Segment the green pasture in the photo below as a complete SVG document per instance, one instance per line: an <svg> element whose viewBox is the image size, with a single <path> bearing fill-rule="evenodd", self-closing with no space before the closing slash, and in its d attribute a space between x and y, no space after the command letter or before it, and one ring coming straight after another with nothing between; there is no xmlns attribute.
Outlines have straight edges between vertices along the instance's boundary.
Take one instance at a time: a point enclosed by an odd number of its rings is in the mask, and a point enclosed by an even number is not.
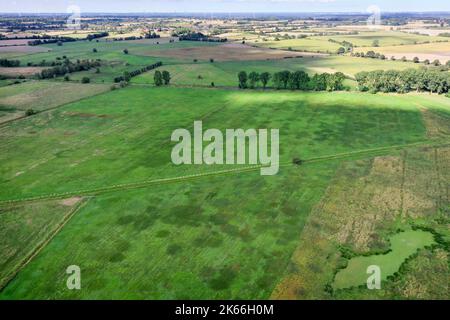
<svg viewBox="0 0 450 320"><path fill-rule="evenodd" d="M17 198L57 192L65 192L154 178L179 176L202 170L216 170L221 168L186 166L178 167L171 164L170 153L173 145L169 142L172 131L178 128L191 128L195 120L204 120L204 128L272 128L280 130L281 140L280 152L281 161L289 162L295 157L311 158L343 152L416 142L425 139L425 129L419 108L401 97L348 93L243 92L233 90L158 88L133 86L67 105L58 109L16 122L2 129L4 137L0 146L0 161L5 164L0 168L1 186L0 199ZM24 171L22 175L15 177L18 171Z"/></svg>
<svg viewBox="0 0 450 320"><path fill-rule="evenodd" d="M381 279L385 280L399 270L400 266L404 261L418 250L431 245L435 243L433 237L433 233L417 230L418 231L409 230L409 231L398 233L390 238L390 252L383 255L376 255L352 258L349 262L347 267L336 274L334 285L334 289L341 289L364 285L370 275L367 274L367 268L374 265L379 267L381 271Z"/></svg>
<svg viewBox="0 0 450 320"><path fill-rule="evenodd" d="M215 86L230 86L237 87L237 76L240 71L252 72L253 71L261 73L266 72L274 73L279 71L288 70L292 71L303 70L312 75L316 73L329 73L342 72L349 77L353 78L355 74L361 71L361 64L364 64L364 70L370 71L379 70L403 70L409 68L418 68L417 64L407 62L373 59L369 59L345 56L329 56L325 57L309 57L286 59L262 61L237 61L206 63L172 64L163 66L158 70L166 70L170 72L172 78L171 83L176 85L191 86L210 86L213 81ZM154 72L151 71L131 79L131 82L137 84L154 84ZM352 88L355 83L348 83Z"/></svg>

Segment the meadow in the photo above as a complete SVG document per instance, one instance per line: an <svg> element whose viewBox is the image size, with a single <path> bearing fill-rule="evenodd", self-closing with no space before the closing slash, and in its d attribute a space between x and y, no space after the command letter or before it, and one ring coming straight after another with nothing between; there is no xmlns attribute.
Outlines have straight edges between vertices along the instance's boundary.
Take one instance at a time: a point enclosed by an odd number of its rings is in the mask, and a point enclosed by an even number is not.
<svg viewBox="0 0 450 320"><path fill-rule="evenodd" d="M261 41L259 33L242 31L233 22L226 35L237 42L221 43L177 40L173 37L113 42L110 38L137 31L113 31L108 39L0 49L1 58L20 59L23 73L27 64L80 59L101 59L99 70L93 69L47 80L25 79L0 80L0 286L0 299L387 299L448 298L448 228L450 165L450 99L442 95L416 93L404 94L361 93L356 90L355 74L361 71L418 68L423 64L333 54L342 45L328 40L348 41L357 46L371 46L378 39L380 48L361 47L357 50L411 50L444 54L448 42L413 45L441 38L390 31L361 32L357 35L310 36L305 39ZM280 173L275 176L260 176L260 166L238 165L173 165L171 133L181 127L193 132L194 121L202 120L204 129L280 129ZM274 73L282 70L346 74L346 92L306 92L271 89L239 90L237 74L241 71ZM114 77L162 61L159 71L170 71L171 85L154 86L154 70L140 74L121 86L114 83ZM369 291L360 287L366 282L366 263L383 265L382 291ZM66 290L66 268L72 264L82 267L82 291ZM171 27L191 27L191 20L171 20ZM267 30L267 34L283 36L284 31ZM81 83L87 76L91 83Z"/></svg>
<svg viewBox="0 0 450 320"><path fill-rule="evenodd" d="M123 298L153 299L206 298L265 299L273 296L292 272L292 259L298 250L299 238L307 235L312 220L320 210L321 199L328 199L329 186L346 171L339 170L344 159L351 164L378 155L398 153L397 149L410 144L443 143L429 136L421 110L424 106L445 116L449 112L450 102L442 97L417 96L420 106L412 104L410 96L371 95L360 93L336 93L249 92L213 89L161 88L132 86L76 102L0 127L1 147L1 197L3 207L14 205L10 200L41 196L42 200L63 199L87 189L93 190L87 202L41 252L18 273L0 293L0 299ZM258 170L247 171L239 166L234 167L237 171L224 174L220 171L231 166L214 166L207 168L195 166L175 166L170 163L170 134L174 128L192 128L193 120L203 119L204 128L281 128L281 173L274 177L261 177ZM65 290L65 267L74 264L80 265L83 271L83 290L76 292ZM142 184L135 190L120 186L125 183L150 181L161 178L175 178L166 183ZM312 162L300 167L291 164L295 156ZM207 172L211 175L189 180L190 175ZM320 290L310 292L324 296L323 282L319 282ZM20 212L25 212L34 202L25 203ZM338 264L334 264L326 278L331 277ZM113 185L118 188L110 191L101 188Z"/></svg>

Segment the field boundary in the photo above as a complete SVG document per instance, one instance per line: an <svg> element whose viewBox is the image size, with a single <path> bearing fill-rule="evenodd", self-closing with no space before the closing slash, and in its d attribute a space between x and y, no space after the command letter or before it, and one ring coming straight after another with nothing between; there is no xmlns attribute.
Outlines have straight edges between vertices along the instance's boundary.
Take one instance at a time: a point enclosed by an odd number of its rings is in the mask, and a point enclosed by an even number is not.
<svg viewBox="0 0 450 320"><path fill-rule="evenodd" d="M32 261L54 238L71 219L75 214L87 204L90 199L89 197L85 197L78 202L64 217L60 224L51 232L21 261L17 265L14 269L0 284L0 292L16 277L18 273Z"/></svg>
<svg viewBox="0 0 450 320"><path fill-rule="evenodd" d="M40 114L55 110L56 109L69 105L73 103L77 103L84 100L108 93L112 90L108 89L107 89L103 92L102 92L89 96L85 97L69 102L64 103L60 105L36 112L35 114L29 116L25 115L20 116L20 117L4 121L5 122L0 122L0 128L2 128L11 123L17 121L32 117ZM50 81L44 81L50 83L52 82ZM38 81L41 82L45 82L43 81ZM94 84L97 85L101 85L99 84Z"/></svg>
<svg viewBox="0 0 450 320"><path fill-rule="evenodd" d="M73 196L92 196L122 190L129 190L149 187L154 185L158 185L188 181L204 177L208 177L248 172L259 170L265 165L253 165L232 169L207 172L175 177L152 179L136 182L111 185L97 188L69 191L62 193L45 194L40 196L28 197L17 199L0 200L0 205L7 204L13 204L25 202L32 202L56 199L62 199ZM422 141L414 143L367 149L319 157L302 160L302 166L305 165L335 160L350 158L356 156L367 156L381 152L393 150L404 150L402 149L424 146L430 146L437 147L449 145L449 142L437 144L433 144L433 141ZM298 166L292 162L284 162L279 164L280 167Z"/></svg>

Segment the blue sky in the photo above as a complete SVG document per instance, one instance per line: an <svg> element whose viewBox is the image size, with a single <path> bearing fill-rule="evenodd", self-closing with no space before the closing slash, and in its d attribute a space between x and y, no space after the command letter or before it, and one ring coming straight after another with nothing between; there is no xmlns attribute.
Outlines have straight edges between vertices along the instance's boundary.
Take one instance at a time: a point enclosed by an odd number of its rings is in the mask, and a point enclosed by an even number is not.
<svg viewBox="0 0 450 320"><path fill-rule="evenodd" d="M70 5L78 5L82 12L226 12L325 12L365 12L369 6L376 5L380 7L382 12L415 11L450 11L450 0L444 0L329 0L1 0L0 12L20 12L24 13L65 12Z"/></svg>

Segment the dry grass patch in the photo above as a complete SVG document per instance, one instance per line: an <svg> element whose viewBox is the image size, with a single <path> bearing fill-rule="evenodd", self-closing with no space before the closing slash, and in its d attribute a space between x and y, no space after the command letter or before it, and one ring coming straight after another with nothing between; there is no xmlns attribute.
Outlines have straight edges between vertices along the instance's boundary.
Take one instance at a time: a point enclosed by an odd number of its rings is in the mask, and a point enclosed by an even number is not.
<svg viewBox="0 0 450 320"><path fill-rule="evenodd" d="M0 75L5 76L9 78L13 78L21 76L29 77L33 76L38 73L39 73L46 68L40 67L26 67L8 68L0 67Z"/></svg>

